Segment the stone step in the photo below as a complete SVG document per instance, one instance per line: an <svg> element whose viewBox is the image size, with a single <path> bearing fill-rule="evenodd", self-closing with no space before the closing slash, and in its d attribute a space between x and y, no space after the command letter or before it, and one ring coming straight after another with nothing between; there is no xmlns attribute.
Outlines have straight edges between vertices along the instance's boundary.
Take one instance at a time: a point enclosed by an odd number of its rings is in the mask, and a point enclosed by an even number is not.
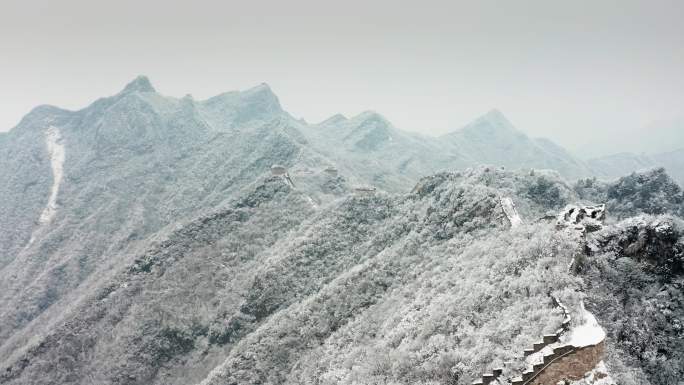
<svg viewBox="0 0 684 385"><path fill-rule="evenodd" d="M559 356L554 353L550 353L552 354L547 354L543 356L543 362L546 364L552 361Z"/></svg>
<svg viewBox="0 0 684 385"><path fill-rule="evenodd" d="M522 377L525 381L529 379L534 375L534 371L532 370L527 370L522 372Z"/></svg>
<svg viewBox="0 0 684 385"><path fill-rule="evenodd" d="M562 322L561 326L562 326L563 329L565 329L569 328L571 321L572 320L568 317L566 317Z"/></svg>
<svg viewBox="0 0 684 385"><path fill-rule="evenodd" d="M482 377L482 381L483 385L487 385L491 383L494 379L495 378L493 374L491 373L484 373Z"/></svg>
<svg viewBox="0 0 684 385"><path fill-rule="evenodd" d="M553 353L558 355L562 355L572 350L573 348L573 347L569 345L564 345L566 346L561 346L553 349Z"/></svg>
<svg viewBox="0 0 684 385"><path fill-rule="evenodd" d="M555 334L548 334L543 336L543 342L547 344L549 344L557 342L559 337Z"/></svg>

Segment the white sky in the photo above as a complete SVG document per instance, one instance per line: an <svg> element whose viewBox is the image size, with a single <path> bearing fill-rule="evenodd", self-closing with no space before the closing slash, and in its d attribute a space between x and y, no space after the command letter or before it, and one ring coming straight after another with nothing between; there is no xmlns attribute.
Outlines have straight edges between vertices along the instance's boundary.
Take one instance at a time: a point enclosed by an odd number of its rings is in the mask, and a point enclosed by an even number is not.
<svg viewBox="0 0 684 385"><path fill-rule="evenodd" d="M358 1L188 1L178 5L171 1L3 0L0 6L0 131L11 129L34 106L47 103L70 109L82 108L97 98L117 92L138 74L147 75L160 93L179 97L189 92L201 99L229 90L248 88L264 81L271 85L286 109L294 115L315 122L339 112L349 116L368 109L379 111L401 129L436 135L457 129L492 108L498 108L520 129L533 136L545 136L583 155L623 151L656 151L684 147L684 1L521 0L513 1Z"/></svg>

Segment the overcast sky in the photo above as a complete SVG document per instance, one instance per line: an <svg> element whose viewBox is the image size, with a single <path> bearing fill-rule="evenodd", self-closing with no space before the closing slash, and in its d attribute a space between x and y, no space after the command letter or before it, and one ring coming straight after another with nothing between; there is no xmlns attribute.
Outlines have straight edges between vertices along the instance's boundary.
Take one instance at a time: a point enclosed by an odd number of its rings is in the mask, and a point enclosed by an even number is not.
<svg viewBox="0 0 684 385"><path fill-rule="evenodd" d="M549 0L483 1L319 1L186 1L179 5L172 1L2 0L0 7L0 131L12 128L34 106L47 103L74 110L85 106L98 97L114 94L138 74L147 75L160 93L173 96L190 94L201 99L229 90L248 88L262 82L269 83L288 111L313 123L338 112L351 116L369 108L380 112L401 129L436 135L457 129L492 108L498 108L520 129L533 136L546 136L583 155L622 151L656 151L684 147L684 1L553 1Z"/></svg>

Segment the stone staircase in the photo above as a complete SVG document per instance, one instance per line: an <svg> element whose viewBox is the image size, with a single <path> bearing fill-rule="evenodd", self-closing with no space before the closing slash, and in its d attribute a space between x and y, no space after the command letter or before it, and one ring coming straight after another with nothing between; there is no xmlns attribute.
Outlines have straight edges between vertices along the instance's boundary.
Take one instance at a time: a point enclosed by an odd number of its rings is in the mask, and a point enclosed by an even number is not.
<svg viewBox="0 0 684 385"><path fill-rule="evenodd" d="M522 377L512 379L510 383L513 385L540 385L555 384L563 380L575 381L583 378L585 374L595 368L603 358L605 349L603 340L595 344L579 347L568 345L562 346L554 349L553 355L544 356L544 362L534 366L531 372L523 373Z"/></svg>
<svg viewBox="0 0 684 385"><path fill-rule="evenodd" d="M525 385L529 384L543 371L554 362L562 359L571 353L575 351L574 347L569 345L565 345L555 348L553 348L552 353L543 355L542 361L534 364L529 368L522 372L521 376L511 379L510 383L513 385Z"/></svg>
<svg viewBox="0 0 684 385"><path fill-rule="evenodd" d="M555 333L551 334L543 335L540 341L533 344L531 348L524 349L523 354L524 358L541 351L546 347L559 341L561 336L570 329L571 318L566 307L559 301L555 297L551 296L555 306L560 308L563 312L564 316L561 326ZM563 346L554 349L552 354L544 355L542 362L536 364L522 372L522 376L511 379L510 383L514 385L520 385L527 384L527 381L537 376L539 372L556 359L562 357L569 352L568 348L573 348L570 346ZM499 378L503 372L503 368L494 368L491 373L484 373L481 378L474 381L471 385L487 385L493 382Z"/></svg>

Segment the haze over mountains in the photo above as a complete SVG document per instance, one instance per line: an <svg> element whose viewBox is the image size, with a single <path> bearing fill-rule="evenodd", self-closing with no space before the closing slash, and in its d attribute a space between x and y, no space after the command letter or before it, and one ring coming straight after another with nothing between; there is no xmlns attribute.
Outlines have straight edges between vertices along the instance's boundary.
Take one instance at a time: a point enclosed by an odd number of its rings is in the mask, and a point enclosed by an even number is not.
<svg viewBox="0 0 684 385"><path fill-rule="evenodd" d="M255 100L237 101L240 92L229 92L201 102L192 100L192 104L205 106L202 110L203 119L236 119L232 124L239 125L243 118L230 115L229 111L209 112L210 106L222 103L230 104L235 112L244 106L248 111L250 103L263 104L265 120L281 117L304 134L312 147L322 147L326 153L336 146L336 141L342 140L346 143L344 157L350 152L373 151L374 155L384 153L392 153L406 145L411 147L400 163L391 167L408 167L408 163L415 162L418 174L405 170L406 174L413 177L425 175L427 171L456 166L465 166L484 163L496 166L549 168L557 170L563 175L573 178L592 175L614 178L636 169L658 166L666 167L680 181L684 176L677 173L682 160L681 151L643 155L624 153L609 154L605 156L584 161L571 154L561 146L544 138L531 138L511 125L500 111L492 110L465 127L436 138L400 131L378 113L369 111L348 119L341 115L336 115L318 124L308 124L303 121L295 121L287 112L283 111L277 98L267 85L263 84L243 93L259 93L259 88L264 88L261 101ZM132 91L152 93L154 89L147 78L141 77L130 83L123 92ZM178 103L180 99L157 96L161 99L167 99L167 103ZM347 132L349 136L335 136L335 132ZM365 139L359 135L366 131L369 136ZM355 134L358 143L351 142ZM390 139L400 142L390 143ZM377 127L373 126L375 120Z"/></svg>
<svg viewBox="0 0 684 385"><path fill-rule="evenodd" d="M402 132L375 111L351 117L335 116L315 125L298 120L283 110L276 95L264 84L242 92L228 92L203 101L159 95L145 77L139 77L114 96L99 99L83 110L69 111L49 106L37 107L0 139L0 384L123 384L468 383L488 366L516 360L516 354L540 335L556 329L562 318L549 300L549 293L562 295L576 313L582 300L610 303L610 293L601 288L581 294L580 278L567 272L567 265L582 253L575 238L538 219L575 202L607 203L615 219L638 217L627 223L610 223L593 253L603 265L585 264L586 274L600 274L600 267L627 269L610 255L651 261L657 267L630 265L642 286L632 294L641 299L662 288L672 311L652 320L655 336L668 339L666 351L629 333L609 347L611 364L634 371L630 378L663 385L682 372L662 362L681 362L679 332L660 325L681 315L681 277L683 192L662 169L636 174L613 181L599 181L591 177L616 177L646 166L681 164L682 152L650 157L623 156L583 162L549 140L530 138L512 126L500 111L493 110L462 129L437 138ZM526 224L513 231L502 206L502 197L512 199ZM287 167L289 180L269 174L273 164ZM614 239L637 237L641 246L630 248ZM625 325L610 323L609 335L619 335ZM638 313L641 302L616 304ZM623 280L611 274L611 285L622 288ZM596 312L602 322L615 314ZM375 186L376 192L354 189L359 186ZM643 345L637 353L631 350L633 340ZM654 230L661 219L665 230Z"/></svg>

